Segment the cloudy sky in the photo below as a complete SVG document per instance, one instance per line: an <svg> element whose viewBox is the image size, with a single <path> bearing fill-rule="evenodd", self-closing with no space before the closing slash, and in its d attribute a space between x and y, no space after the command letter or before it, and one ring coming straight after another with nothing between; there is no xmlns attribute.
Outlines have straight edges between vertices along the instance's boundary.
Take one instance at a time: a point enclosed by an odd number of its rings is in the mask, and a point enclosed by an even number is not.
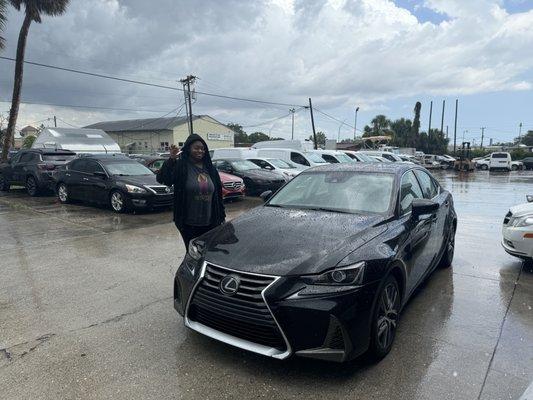
<svg viewBox="0 0 533 400"><path fill-rule="evenodd" d="M300 109L312 97L315 108L347 124L342 124L319 112L315 113L317 129L326 131L328 138L353 137L354 109L359 106L358 130L380 112L391 118L411 117L415 101L422 101L422 127L427 130L430 100L434 101L433 126L440 126L442 100L446 100L445 123L452 137L455 99L459 99L458 137L479 141L482 126L486 127L486 138L508 140L518 135L519 123L523 123L523 130L533 129L533 0L180 0L71 0L67 13L31 26L25 60L180 88L179 79L191 74L200 77L195 86L198 91L296 105L296 137L308 137L311 130L308 110ZM22 98L27 104L22 105L18 125L50 123L46 120L56 114L59 126L82 126L99 121L183 114L183 92L114 81L26 65ZM268 105L224 99L198 94L193 108L194 114L208 114L223 122L241 122L249 133L259 130L275 136L290 138L290 119L287 105ZM22 13L10 9L5 35L7 42L3 57L14 57ZM14 63L0 59L0 101L11 100ZM1 102L0 113L6 118L10 103ZM50 104L84 106L93 108L58 107Z"/></svg>

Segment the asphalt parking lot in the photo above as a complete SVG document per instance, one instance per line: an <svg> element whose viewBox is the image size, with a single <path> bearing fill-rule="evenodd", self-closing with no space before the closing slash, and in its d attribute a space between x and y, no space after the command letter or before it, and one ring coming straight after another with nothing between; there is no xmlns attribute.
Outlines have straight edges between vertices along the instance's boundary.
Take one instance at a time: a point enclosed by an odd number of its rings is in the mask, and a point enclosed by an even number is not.
<svg viewBox="0 0 533 400"><path fill-rule="evenodd" d="M532 172L500 173L478 172L462 175L440 170L435 174L443 185L453 193L459 220L453 269L437 270L420 289L404 310L395 344L390 354L377 365L355 362L342 365L295 358L279 361L252 354L214 341L187 330L172 304L172 278L185 250L167 211L136 214L117 215L106 209L74 205L61 205L52 197L29 198L20 190L0 194L0 261L2 276L0 283L0 399L238 399L259 398L354 399L518 399L533 379L533 271L519 260L507 255L500 246L502 220L509 206L525 202L525 194L533 194L533 176ZM259 204L256 198L227 205L229 219Z"/></svg>

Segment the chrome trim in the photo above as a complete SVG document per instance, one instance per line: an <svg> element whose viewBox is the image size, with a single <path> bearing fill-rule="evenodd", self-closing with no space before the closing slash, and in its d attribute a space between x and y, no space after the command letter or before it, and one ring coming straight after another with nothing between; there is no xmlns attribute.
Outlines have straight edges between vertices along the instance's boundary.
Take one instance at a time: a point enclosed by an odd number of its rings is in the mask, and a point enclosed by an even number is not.
<svg viewBox="0 0 533 400"><path fill-rule="evenodd" d="M149 185L144 185L146 188L154 194L157 195L168 195L173 194L173 190L168 187L169 186L161 185L153 185L147 186ZM156 192L157 191L152 188L167 188L171 189L169 191L164 193L160 193Z"/></svg>
<svg viewBox="0 0 533 400"><path fill-rule="evenodd" d="M277 349L248 341L219 331L194 321L189 321L188 314L191 300L199 284L204 278L208 262L204 260L201 268L199 277L190 294L187 303L184 315L184 322L187 327L212 338L233 346L253 352L278 359L284 359L289 357L292 353L292 349L286 336L274 315L265 297L266 291L278 281L281 277L277 276L253 273L231 269L217 265L213 263L208 263L215 267L238 273L256 276L274 278L272 282L264 288L261 294L262 298L282 336L285 342L287 349L282 352Z"/></svg>

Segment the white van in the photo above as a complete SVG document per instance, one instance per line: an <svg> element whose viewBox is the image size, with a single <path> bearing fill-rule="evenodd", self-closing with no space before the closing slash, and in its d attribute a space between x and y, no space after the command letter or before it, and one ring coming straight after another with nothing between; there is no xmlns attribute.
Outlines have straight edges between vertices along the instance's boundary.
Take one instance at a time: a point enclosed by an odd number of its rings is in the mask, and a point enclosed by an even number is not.
<svg viewBox="0 0 533 400"><path fill-rule="evenodd" d="M509 171L512 169L511 164L512 159L510 153L506 152L495 152L491 154L489 160L489 171L500 169L505 169Z"/></svg>
<svg viewBox="0 0 533 400"><path fill-rule="evenodd" d="M248 148L219 148L213 150L213 154L211 156L212 160L221 159L245 159L257 156L256 150Z"/></svg>
<svg viewBox="0 0 533 400"><path fill-rule="evenodd" d="M318 154L313 152L308 152L290 149L274 148L267 148L263 149L256 149L257 156L264 158L275 158L280 159L286 161L291 161L296 164L302 169L314 166L325 165L328 163Z"/></svg>
<svg viewBox="0 0 533 400"><path fill-rule="evenodd" d="M349 156L344 153L340 151L332 150L313 150L309 151L318 154L327 162L331 164L332 163L342 163L355 162Z"/></svg>

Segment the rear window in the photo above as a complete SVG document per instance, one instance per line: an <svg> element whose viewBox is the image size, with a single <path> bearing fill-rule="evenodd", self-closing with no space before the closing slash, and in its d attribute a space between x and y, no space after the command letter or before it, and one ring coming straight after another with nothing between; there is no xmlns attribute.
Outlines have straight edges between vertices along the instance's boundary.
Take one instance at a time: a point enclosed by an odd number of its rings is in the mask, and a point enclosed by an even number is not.
<svg viewBox="0 0 533 400"><path fill-rule="evenodd" d="M503 158L505 159L510 158L510 155L507 153L494 153L493 155L492 153L492 158Z"/></svg>
<svg viewBox="0 0 533 400"><path fill-rule="evenodd" d="M69 161L75 158L77 156L70 154L63 154L65 155L59 154L50 155L48 154L44 154L42 155L43 161Z"/></svg>

